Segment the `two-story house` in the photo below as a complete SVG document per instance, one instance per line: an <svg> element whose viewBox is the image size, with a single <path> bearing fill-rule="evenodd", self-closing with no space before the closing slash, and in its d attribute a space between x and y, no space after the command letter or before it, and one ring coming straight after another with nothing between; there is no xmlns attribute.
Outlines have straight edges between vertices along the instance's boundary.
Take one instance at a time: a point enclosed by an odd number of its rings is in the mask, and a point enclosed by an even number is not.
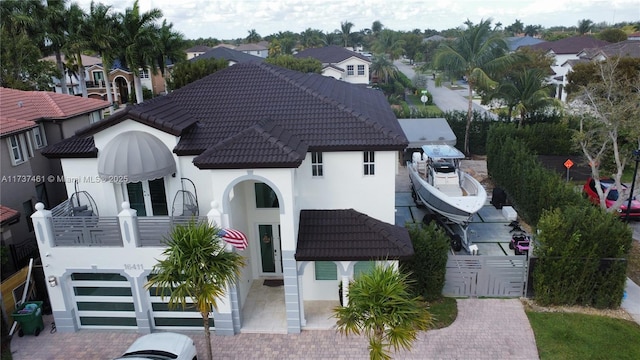
<svg viewBox="0 0 640 360"><path fill-rule="evenodd" d="M335 45L331 45L320 48L311 48L301 51L294 55L296 58L313 58L319 60L323 65L322 74L343 81L354 84L363 84L368 85L370 78L370 70L371 61L365 56L359 53Z"/></svg>
<svg viewBox="0 0 640 360"><path fill-rule="evenodd" d="M565 88L567 81L566 76L568 69L562 65L569 60L575 60L579 59L579 54L583 49L601 47L610 43L590 36L582 35L562 39L554 41L543 42L529 46L531 49L544 51L546 53L553 56L555 60L551 68L554 74L550 76L549 82L556 85L556 97L562 101L566 101L567 95Z"/></svg>
<svg viewBox="0 0 640 360"><path fill-rule="evenodd" d="M257 43L241 44L235 47L234 50L235 50L251 55L263 58L265 58L268 56L269 44L267 41L261 41Z"/></svg>
<svg viewBox="0 0 640 360"><path fill-rule="evenodd" d="M195 216L246 234L247 248L227 247L244 255L246 265L212 317L216 334L232 334L251 331L296 333L306 328L316 328L315 319L331 320L331 308L338 305L339 288L378 261L395 263L414 254L407 230L395 224L395 180L402 152L408 142L385 97L378 91L315 74L306 74L263 63L239 63L163 96L127 108L98 123L77 132L76 136L46 149L46 156L60 159L66 177L78 179L77 190L67 183L68 191L78 191L80 202L62 204L48 212L40 203L32 217L41 230L38 243L47 277L51 280L49 295L58 331L74 331L87 328L119 328L147 332L159 329L191 329L203 327L198 312L170 309L162 298L144 286L164 248L163 241L172 225ZM263 286L265 280L281 281L282 287Z"/></svg>
<svg viewBox="0 0 640 360"><path fill-rule="evenodd" d="M20 217L8 217L14 220L3 224L2 244L8 247L9 262L2 267L3 277L11 274L26 264L30 256L37 252L34 229L29 217L34 211L34 205L38 202L42 202L48 207L55 206L67 198L66 187L63 181L59 181L62 171L59 160L50 160L41 155L42 149L74 135L75 131L101 119L103 110L109 105L103 101L47 92L26 91L4 88L0 88L0 137L3 151L0 152L1 179L0 188L0 205L18 212Z"/></svg>
<svg viewBox="0 0 640 360"><path fill-rule="evenodd" d="M263 62L264 58L259 56L253 55L243 52L229 48L220 46L212 49L196 57L190 59L192 62L204 59L224 59L228 61L228 65L231 66L238 63L251 62Z"/></svg>

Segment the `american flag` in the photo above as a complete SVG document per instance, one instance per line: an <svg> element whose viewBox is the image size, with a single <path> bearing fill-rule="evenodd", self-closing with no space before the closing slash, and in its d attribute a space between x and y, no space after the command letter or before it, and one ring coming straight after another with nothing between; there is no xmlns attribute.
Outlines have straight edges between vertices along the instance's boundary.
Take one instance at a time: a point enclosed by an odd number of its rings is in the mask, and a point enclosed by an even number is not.
<svg viewBox="0 0 640 360"><path fill-rule="evenodd" d="M218 234L221 238L239 250L243 250L247 248L248 244L247 238L245 234L238 230L225 228L220 230Z"/></svg>

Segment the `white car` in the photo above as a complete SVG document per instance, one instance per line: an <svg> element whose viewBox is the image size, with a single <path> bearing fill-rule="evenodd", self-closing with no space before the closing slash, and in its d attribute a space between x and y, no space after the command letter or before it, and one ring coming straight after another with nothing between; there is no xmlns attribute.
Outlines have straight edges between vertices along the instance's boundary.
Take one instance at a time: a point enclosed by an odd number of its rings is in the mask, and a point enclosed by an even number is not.
<svg viewBox="0 0 640 360"><path fill-rule="evenodd" d="M123 355L115 360L197 360L197 353L194 341L188 336L182 334L167 332L162 333L156 333L145 335L137 339L127 350Z"/></svg>

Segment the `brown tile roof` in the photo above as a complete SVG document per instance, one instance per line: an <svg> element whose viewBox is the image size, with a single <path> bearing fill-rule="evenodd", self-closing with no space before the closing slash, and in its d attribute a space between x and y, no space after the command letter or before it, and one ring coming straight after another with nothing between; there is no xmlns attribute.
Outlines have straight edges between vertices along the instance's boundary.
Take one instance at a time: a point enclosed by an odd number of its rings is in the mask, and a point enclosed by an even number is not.
<svg viewBox="0 0 640 360"><path fill-rule="evenodd" d="M313 58L318 60L325 64L328 63L338 63L353 57L358 58L369 63L371 62L368 58L361 54L344 48L340 46L331 45L326 47L316 48L309 48L295 54L294 56L298 58Z"/></svg>
<svg viewBox="0 0 640 360"><path fill-rule="evenodd" d="M171 93L127 108L111 117L77 132L78 137L85 137L128 118L181 137L173 152L179 155L203 155L196 160L200 168L237 168L241 163L257 167L290 167L301 162L307 151L324 151L403 150L408 142L385 97L378 91L350 84L316 74L306 74L263 63L243 63L221 70Z"/></svg>
<svg viewBox="0 0 640 360"><path fill-rule="evenodd" d="M22 120L5 118L0 113L0 136L7 136L27 130L39 126L35 122L31 121Z"/></svg>
<svg viewBox="0 0 640 360"><path fill-rule="evenodd" d="M0 205L0 225L9 225L9 224L17 222L19 220L20 214L18 211L2 205Z"/></svg>
<svg viewBox="0 0 640 360"><path fill-rule="evenodd" d="M295 257L298 261L332 261L385 260L405 259L412 256L414 252L407 228L388 224L351 209L346 210L302 210L300 214L299 232Z"/></svg>
<svg viewBox="0 0 640 360"><path fill-rule="evenodd" d="M548 51L552 51L556 54L577 54L586 48L600 47L611 43L588 36L584 35L582 36L577 36L561 39L556 41L544 42L529 46L530 48Z"/></svg>
<svg viewBox="0 0 640 360"><path fill-rule="evenodd" d="M109 106L108 102L100 100L50 92L34 91L24 91L6 88L0 88L0 117L3 118L35 121L36 120L60 120L65 119L105 108Z"/></svg>

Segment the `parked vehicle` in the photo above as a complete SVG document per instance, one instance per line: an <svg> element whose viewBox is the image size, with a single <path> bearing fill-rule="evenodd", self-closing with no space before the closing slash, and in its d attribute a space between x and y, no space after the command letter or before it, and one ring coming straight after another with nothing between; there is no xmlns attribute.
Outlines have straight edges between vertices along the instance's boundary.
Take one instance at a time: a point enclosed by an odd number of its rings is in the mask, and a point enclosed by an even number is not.
<svg viewBox="0 0 640 360"><path fill-rule="evenodd" d="M610 178L600 179L600 184L603 194L608 189L610 189L605 201L606 207L609 208L617 201L620 195L619 191L615 187L615 183L613 179ZM592 178L588 178L583 187L583 192L592 203L599 205L600 203L599 197L596 188L595 180ZM640 201L636 197L632 198L631 207L629 215L629 218L640 220ZM620 208L616 210L619 216L626 217L627 214L628 198L622 202ZM621 185L625 190L628 188L624 185Z"/></svg>
<svg viewBox="0 0 640 360"><path fill-rule="evenodd" d="M513 250L515 255L527 255L529 251L531 238L520 225L518 221L513 221L508 225L512 227L509 233L513 233L509 244L509 248Z"/></svg>
<svg viewBox="0 0 640 360"><path fill-rule="evenodd" d="M194 341L188 336L182 334L167 332L162 333L156 333L145 335L137 339L127 350L123 355L115 360L197 360L197 351Z"/></svg>

